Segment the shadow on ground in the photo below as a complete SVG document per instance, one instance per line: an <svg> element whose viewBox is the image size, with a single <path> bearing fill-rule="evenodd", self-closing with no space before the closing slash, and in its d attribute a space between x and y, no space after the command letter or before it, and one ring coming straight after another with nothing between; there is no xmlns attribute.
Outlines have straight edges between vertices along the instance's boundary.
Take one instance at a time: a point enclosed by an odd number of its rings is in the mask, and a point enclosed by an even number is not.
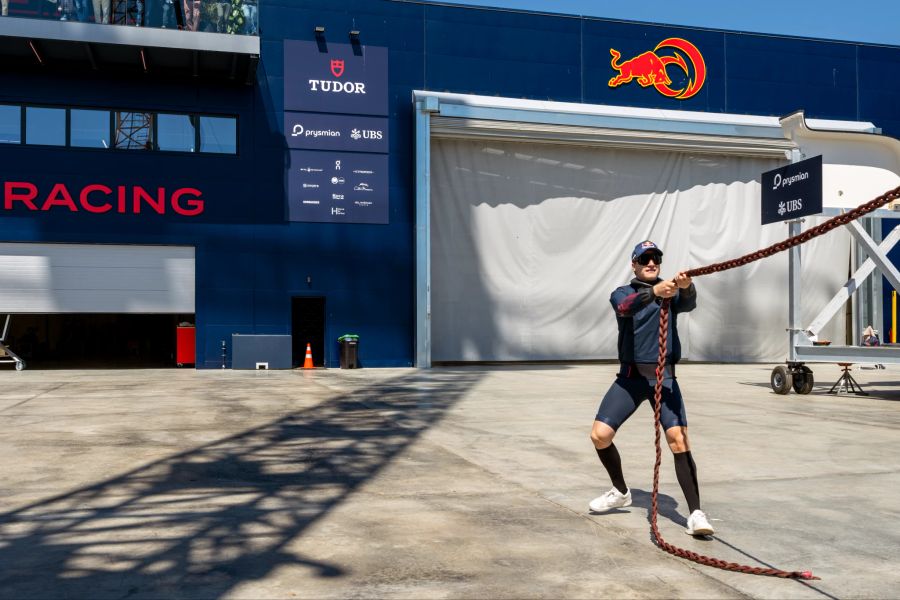
<svg viewBox="0 0 900 600"><path fill-rule="evenodd" d="M81 598L218 598L241 583L261 579L283 564L304 565L321 577L337 577L347 572L343 566L313 561L291 552L288 544L374 476L435 423L483 376L479 372L447 374L436 372L397 378L337 397L244 432L161 460L99 483L0 514L0 598L76 597Z"/></svg>
<svg viewBox="0 0 900 600"><path fill-rule="evenodd" d="M900 381L881 380L875 381L858 382L861 388L868 395L862 396L844 391L837 393L829 393L835 382L828 381L824 383L817 381L812 390L807 396L812 398L818 396L833 398L867 398L875 400L900 401ZM756 381L742 381L737 384L765 389L773 396L777 396L768 382ZM792 390L788 395L797 395Z"/></svg>
<svg viewBox="0 0 900 600"><path fill-rule="evenodd" d="M659 517L667 519L682 527L686 527L687 521L677 510L678 502L671 496L662 493L658 493L657 502ZM633 505L647 510L647 521L649 524L651 519L652 497L652 491L647 491L635 488L632 488Z"/></svg>

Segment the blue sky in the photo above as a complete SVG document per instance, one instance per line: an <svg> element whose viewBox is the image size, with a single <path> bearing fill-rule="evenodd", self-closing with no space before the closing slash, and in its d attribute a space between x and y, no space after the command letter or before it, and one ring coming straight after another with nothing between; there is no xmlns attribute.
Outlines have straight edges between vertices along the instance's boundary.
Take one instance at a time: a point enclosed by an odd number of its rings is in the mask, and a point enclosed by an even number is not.
<svg viewBox="0 0 900 600"><path fill-rule="evenodd" d="M592 16L615 19L797 36L885 44L900 46L900 0L651 0L623 0L619 2L600 0L435 0L442 3L500 7L545 12Z"/></svg>

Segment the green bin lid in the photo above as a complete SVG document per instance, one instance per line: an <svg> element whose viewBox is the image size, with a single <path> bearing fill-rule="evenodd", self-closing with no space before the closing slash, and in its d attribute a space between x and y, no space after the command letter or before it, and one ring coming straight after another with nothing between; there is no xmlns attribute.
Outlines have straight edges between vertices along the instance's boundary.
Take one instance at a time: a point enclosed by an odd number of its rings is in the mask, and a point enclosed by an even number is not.
<svg viewBox="0 0 900 600"><path fill-rule="evenodd" d="M359 337L358 335L354 334L344 334L338 338L338 341L358 341Z"/></svg>

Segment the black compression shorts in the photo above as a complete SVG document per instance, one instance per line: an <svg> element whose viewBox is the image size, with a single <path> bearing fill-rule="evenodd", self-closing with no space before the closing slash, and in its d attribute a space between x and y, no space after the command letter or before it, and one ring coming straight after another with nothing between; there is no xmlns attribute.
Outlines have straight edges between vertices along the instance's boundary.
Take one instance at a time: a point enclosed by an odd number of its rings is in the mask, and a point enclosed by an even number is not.
<svg viewBox="0 0 900 600"><path fill-rule="evenodd" d="M634 367L623 365L615 381L602 400L595 419L604 422L616 431L636 410L645 399L652 400L654 396L655 378L651 379L639 374ZM687 426L686 414L682 395L676 379L669 374L663 381L661 415L661 423L664 430L677 426Z"/></svg>

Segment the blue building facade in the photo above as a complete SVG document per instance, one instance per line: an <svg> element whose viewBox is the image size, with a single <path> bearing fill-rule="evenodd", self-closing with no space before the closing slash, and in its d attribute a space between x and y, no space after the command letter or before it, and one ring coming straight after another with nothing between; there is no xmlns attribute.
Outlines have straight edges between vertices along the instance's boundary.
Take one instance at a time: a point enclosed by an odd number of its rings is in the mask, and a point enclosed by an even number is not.
<svg viewBox="0 0 900 600"><path fill-rule="evenodd" d="M900 47L795 38L393 0L349 0L339 3L316 0L268 1L259 6L259 58L250 84L160 73L122 74L110 71L68 73L39 67L0 68L0 104L136 110L237 117L237 154L120 151L22 144L0 144L0 181L33 183L38 189L37 208L59 182L76 191L92 185L201 190L204 212L187 216L172 209L94 213L55 203L46 210L33 210L22 201L6 202L0 220L0 241L9 242L169 245L193 246L196 260L196 366L221 368L223 340L227 348L233 334L291 334L293 298L325 297L324 365L338 365L337 337L350 331L361 336L360 359L368 367L412 366L415 359L415 151L413 90L674 110L782 116L801 108L809 118L871 121L887 135L900 136ZM288 220L288 144L285 133L285 40L348 44L350 31L361 46L387 48L389 202L387 224L297 222ZM611 48L627 59L654 49L662 39L686 39L702 53L707 78L697 93L686 99L668 97L635 81L612 88Z"/></svg>

